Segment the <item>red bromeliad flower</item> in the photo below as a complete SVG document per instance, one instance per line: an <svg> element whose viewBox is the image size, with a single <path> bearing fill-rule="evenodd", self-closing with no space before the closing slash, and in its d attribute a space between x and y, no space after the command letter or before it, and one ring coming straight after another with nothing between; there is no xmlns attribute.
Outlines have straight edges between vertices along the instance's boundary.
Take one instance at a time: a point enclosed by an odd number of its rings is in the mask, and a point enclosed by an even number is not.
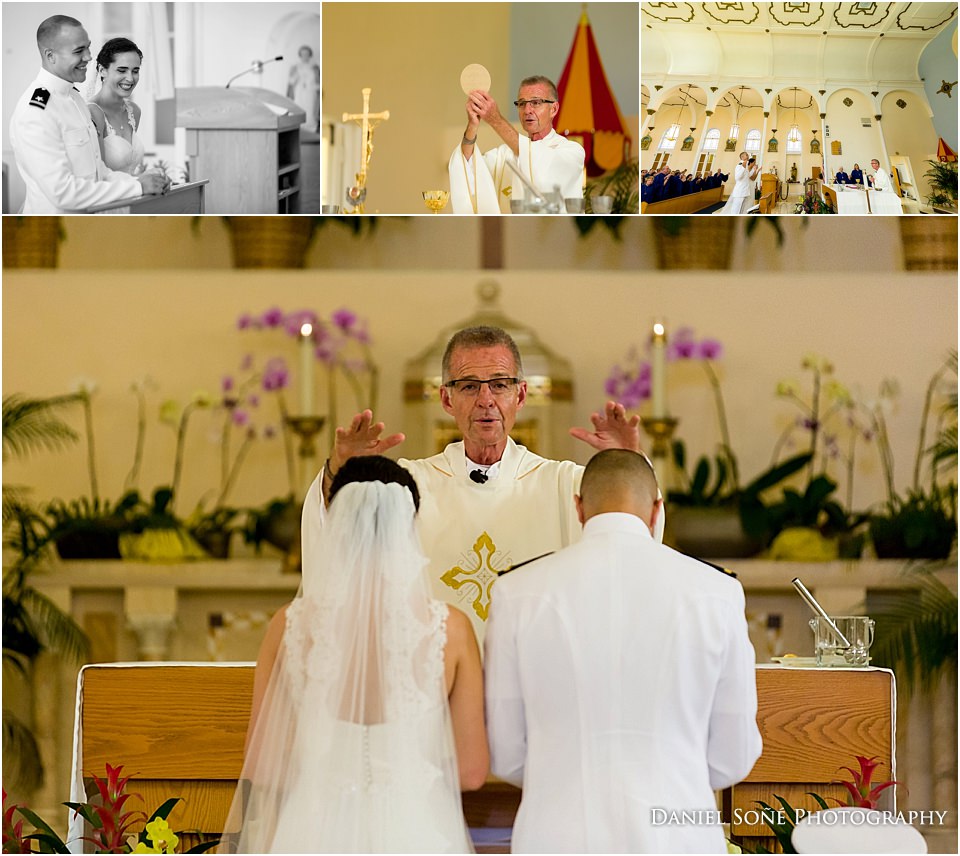
<svg viewBox="0 0 960 856"><path fill-rule="evenodd" d="M871 782L874 771L880 764L877 757L855 756L860 768L859 772L849 767L840 767L853 775L853 781L835 780L834 784L843 785L849 793L847 806L874 809L878 808L879 796L884 790L899 783L894 780L886 781L871 787ZM839 806L844 804L836 800Z"/></svg>
<svg viewBox="0 0 960 856"><path fill-rule="evenodd" d="M24 837L23 830L24 821L20 820L14 823L13 817L18 808L17 804L6 805L7 794L4 788L2 794L3 811L2 822L2 853L32 853L31 842Z"/></svg>
<svg viewBox="0 0 960 856"><path fill-rule="evenodd" d="M128 799L134 796L141 800L139 795L124 792L131 777L121 777L122 766L112 767L107 763L106 767L107 775L104 780L94 774L92 778L99 794L100 804L67 804L79 812L95 827L93 834L82 839L95 845L99 852L115 853L126 852L126 840L130 826L147 817L143 811L122 811Z"/></svg>

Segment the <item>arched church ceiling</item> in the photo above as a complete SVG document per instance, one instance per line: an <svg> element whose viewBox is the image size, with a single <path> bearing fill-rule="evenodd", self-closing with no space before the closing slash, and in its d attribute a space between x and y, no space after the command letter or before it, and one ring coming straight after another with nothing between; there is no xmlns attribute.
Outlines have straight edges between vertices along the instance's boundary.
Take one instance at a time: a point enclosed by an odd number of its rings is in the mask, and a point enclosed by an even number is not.
<svg viewBox="0 0 960 856"><path fill-rule="evenodd" d="M895 34L902 36L914 36L928 40L957 15L957 4L948 2L857 2L823 3L814 2L766 3L722 2L708 3L641 2L643 24L655 29L661 26L689 25L705 27L712 31L739 30L745 27L759 31L785 30L795 32L808 32L819 36L834 33L859 33L876 35Z"/></svg>

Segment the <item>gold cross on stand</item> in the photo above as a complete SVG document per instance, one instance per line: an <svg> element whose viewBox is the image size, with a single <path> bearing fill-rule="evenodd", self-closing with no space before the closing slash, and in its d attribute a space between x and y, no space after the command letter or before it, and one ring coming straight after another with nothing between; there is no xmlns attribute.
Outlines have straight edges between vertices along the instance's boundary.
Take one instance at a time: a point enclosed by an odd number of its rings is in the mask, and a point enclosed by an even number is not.
<svg viewBox="0 0 960 856"><path fill-rule="evenodd" d="M360 214L364 213L364 201L366 194L366 180L373 148L373 131L380 122L388 120L390 116L389 110L376 113L370 113L369 104L371 88L362 88L363 104L363 109L361 113L355 114L343 113L342 122L355 122L361 127L361 151L360 170L356 175L356 185L347 189L346 194L347 202L353 206L353 213Z"/></svg>

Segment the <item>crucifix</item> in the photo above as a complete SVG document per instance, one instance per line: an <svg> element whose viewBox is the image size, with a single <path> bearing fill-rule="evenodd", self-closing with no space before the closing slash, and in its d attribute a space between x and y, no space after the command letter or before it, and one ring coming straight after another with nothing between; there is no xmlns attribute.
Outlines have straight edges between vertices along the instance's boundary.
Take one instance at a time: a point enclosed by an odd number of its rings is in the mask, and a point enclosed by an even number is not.
<svg viewBox="0 0 960 856"><path fill-rule="evenodd" d="M390 116L389 110L376 113L370 113L369 106L371 88L362 88L363 104L363 109L361 113L355 114L343 113L342 122L355 122L361 127L361 148L360 169L356 176L356 184L346 190L347 202L354 206L352 213L363 214L364 210L363 204L366 194L366 180L373 148L373 131L380 122L388 120Z"/></svg>

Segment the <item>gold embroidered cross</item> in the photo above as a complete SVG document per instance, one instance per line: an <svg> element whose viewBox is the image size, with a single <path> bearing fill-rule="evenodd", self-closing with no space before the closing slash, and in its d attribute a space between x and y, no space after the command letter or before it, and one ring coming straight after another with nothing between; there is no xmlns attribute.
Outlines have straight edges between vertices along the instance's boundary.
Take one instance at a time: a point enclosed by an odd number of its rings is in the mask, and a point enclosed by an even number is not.
<svg viewBox="0 0 960 856"><path fill-rule="evenodd" d="M509 557L497 552L496 545L485 530L473 545L472 550L462 556L460 564L446 571L441 577L441 582L458 591L464 587L468 587L461 596L465 599L469 596L471 586L474 590L474 596L471 604L475 612L482 621L487 620L491 589L499 573L507 570L512 566Z"/></svg>

